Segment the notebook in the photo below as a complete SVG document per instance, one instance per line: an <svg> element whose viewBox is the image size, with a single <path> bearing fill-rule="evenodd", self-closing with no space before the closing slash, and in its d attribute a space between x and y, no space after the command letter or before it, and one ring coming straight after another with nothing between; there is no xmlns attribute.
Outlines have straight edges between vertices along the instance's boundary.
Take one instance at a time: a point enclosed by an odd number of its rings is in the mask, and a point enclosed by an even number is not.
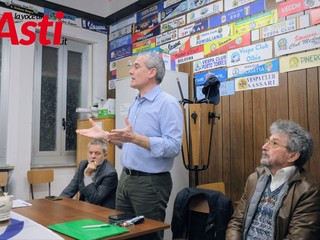
<svg viewBox="0 0 320 240"><path fill-rule="evenodd" d="M49 225L48 228L76 239L83 240L99 239L108 237L125 233L129 232L129 230L125 228L117 226L111 225L105 227L91 228L84 229L83 226L96 225L101 224L105 224L105 222L100 221L92 219L80 219L82 220L78 220L66 222L58 224Z"/></svg>

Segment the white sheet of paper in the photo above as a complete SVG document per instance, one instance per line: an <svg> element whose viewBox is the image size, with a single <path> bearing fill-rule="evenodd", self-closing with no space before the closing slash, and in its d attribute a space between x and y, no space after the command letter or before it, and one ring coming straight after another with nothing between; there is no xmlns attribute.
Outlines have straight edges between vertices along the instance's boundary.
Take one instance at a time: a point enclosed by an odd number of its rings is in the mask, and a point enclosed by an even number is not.
<svg viewBox="0 0 320 240"><path fill-rule="evenodd" d="M32 206L32 204L20 199L15 199L14 201L13 199L13 204L12 208L25 207Z"/></svg>

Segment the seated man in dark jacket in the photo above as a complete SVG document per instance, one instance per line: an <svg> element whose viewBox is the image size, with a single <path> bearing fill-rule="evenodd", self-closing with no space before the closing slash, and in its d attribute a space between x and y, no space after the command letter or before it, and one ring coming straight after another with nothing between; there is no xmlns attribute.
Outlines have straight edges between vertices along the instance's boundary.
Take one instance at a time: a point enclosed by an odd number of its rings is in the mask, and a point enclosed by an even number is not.
<svg viewBox="0 0 320 240"><path fill-rule="evenodd" d="M107 154L107 145L105 140L99 139L93 139L88 145L88 160L81 161L78 170L69 184L62 192L59 196L73 198L79 190L80 194L80 200L89 202L90 203L114 209L115 207L115 194L118 182L118 178L116 170L106 158Z"/></svg>

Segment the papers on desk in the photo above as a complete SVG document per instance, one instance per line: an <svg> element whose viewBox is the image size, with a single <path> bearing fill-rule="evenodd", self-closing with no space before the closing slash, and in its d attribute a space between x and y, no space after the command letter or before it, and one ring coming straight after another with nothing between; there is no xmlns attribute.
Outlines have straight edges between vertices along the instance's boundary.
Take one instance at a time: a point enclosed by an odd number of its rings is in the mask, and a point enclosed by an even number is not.
<svg viewBox="0 0 320 240"><path fill-rule="evenodd" d="M26 207L31 206L32 206L32 204L20 199L15 199L14 201L13 199L13 204L12 208Z"/></svg>
<svg viewBox="0 0 320 240"><path fill-rule="evenodd" d="M129 232L129 230L125 228L109 224L105 224L105 222L100 221L92 219L83 219L79 220L71 221L58 224L49 225L48 228L80 240L99 239ZM87 226L94 226L92 228Z"/></svg>
<svg viewBox="0 0 320 240"><path fill-rule="evenodd" d="M19 214L11 211L11 215L10 222L11 220L11 225L5 226L1 226L0 229L0 239L6 239L23 240L30 239L35 240L39 240L48 239L53 240L57 239L62 240L64 239L49 229L35 222L34 221Z"/></svg>

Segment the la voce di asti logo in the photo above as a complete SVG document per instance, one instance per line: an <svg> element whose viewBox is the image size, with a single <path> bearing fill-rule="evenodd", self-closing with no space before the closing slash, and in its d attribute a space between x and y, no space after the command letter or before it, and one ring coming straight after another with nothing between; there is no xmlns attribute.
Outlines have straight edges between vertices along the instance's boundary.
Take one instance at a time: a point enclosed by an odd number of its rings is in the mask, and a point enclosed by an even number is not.
<svg viewBox="0 0 320 240"><path fill-rule="evenodd" d="M0 38L9 38L12 45L29 45L35 43L36 37L35 28L38 27L39 31L39 43L43 45L49 45L51 44L56 45L60 45L60 41L62 33L62 23L61 19L65 16L63 12L59 11L60 12L56 12L56 19L59 21L50 21L48 15L44 15L40 22L32 21L25 21L21 26L20 31L23 37L19 39L18 36L16 27L14 22L14 18L11 12L4 12L0 19ZM48 28L53 28L53 41L47 38Z"/></svg>

